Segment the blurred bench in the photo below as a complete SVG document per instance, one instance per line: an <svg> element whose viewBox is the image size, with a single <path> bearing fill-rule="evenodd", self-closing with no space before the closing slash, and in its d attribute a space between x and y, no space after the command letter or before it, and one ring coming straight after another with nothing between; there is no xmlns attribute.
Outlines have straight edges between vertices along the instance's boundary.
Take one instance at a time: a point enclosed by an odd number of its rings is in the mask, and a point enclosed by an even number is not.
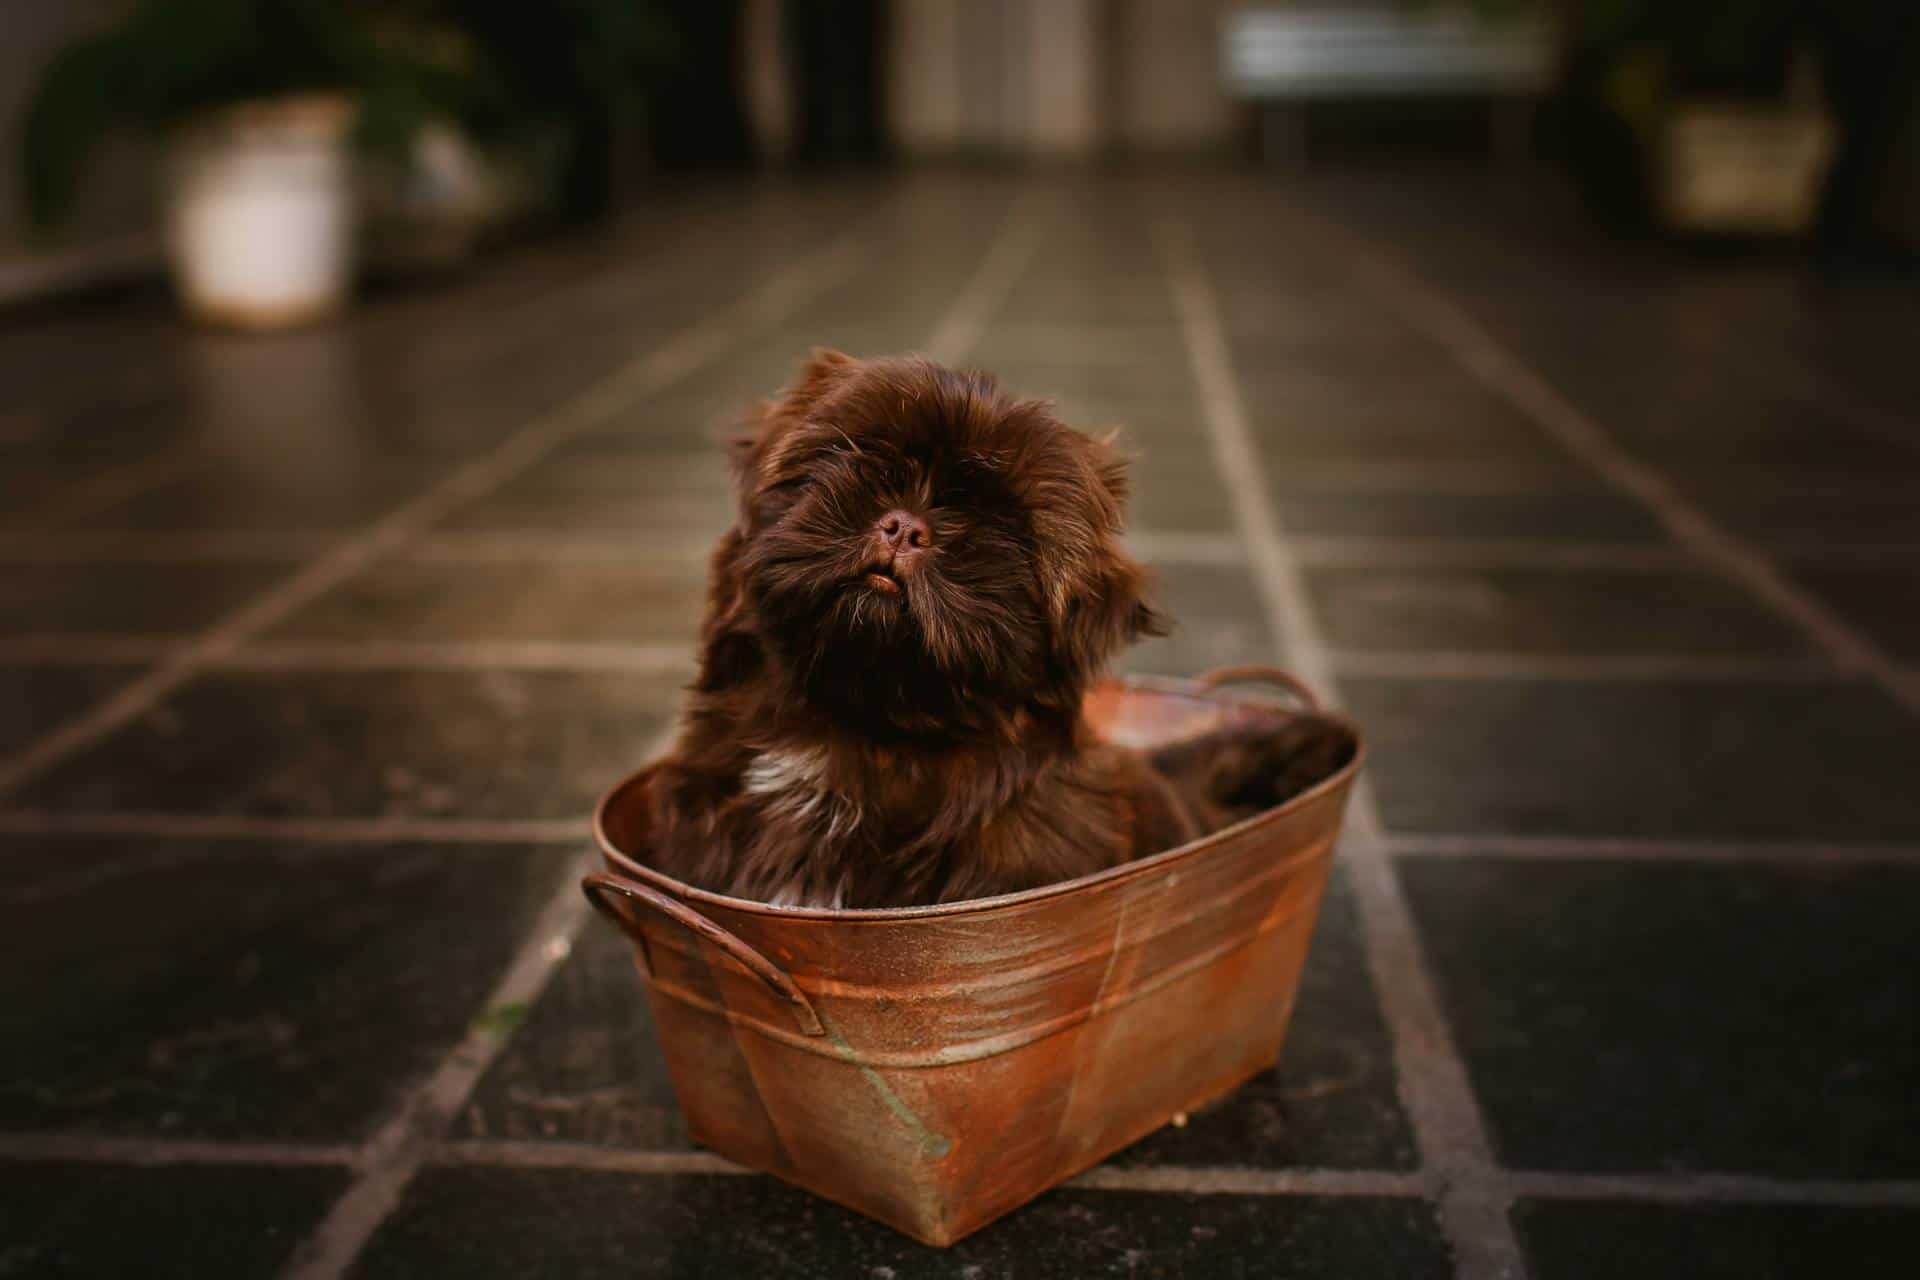
<svg viewBox="0 0 1920 1280"><path fill-rule="evenodd" d="M1524 151L1531 105L1549 89L1554 73L1554 48L1549 27L1539 20L1514 20L1493 27L1462 11L1422 6L1314 8L1276 4L1247 6L1231 11L1223 24L1221 42L1222 74L1227 95L1254 106L1258 149L1267 158L1297 160L1306 154L1304 106L1315 101L1398 98L1468 97L1486 99L1494 105L1494 142L1503 155Z"/></svg>

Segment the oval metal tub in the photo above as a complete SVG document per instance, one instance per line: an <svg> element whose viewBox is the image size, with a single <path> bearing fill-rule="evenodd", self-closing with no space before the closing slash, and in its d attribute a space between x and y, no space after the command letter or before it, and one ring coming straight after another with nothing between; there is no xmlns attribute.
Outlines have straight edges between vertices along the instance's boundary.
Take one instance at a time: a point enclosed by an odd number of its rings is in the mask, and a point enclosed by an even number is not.
<svg viewBox="0 0 1920 1280"><path fill-rule="evenodd" d="M1096 875L1012 895L933 907L884 910L786 909L701 891L645 866L645 770L616 786L600 804L594 827L608 870L586 878L587 896L631 938L678 1098L694 1140L741 1164L773 1174L936 1245L949 1244L1272 1064L1286 1027L1361 747L1350 723L1324 715L1329 730L1351 738L1352 756L1340 771L1284 804L1200 840ZM1266 670L1222 672L1204 681L1105 681L1088 696L1088 715L1100 733L1147 747L1239 719L1307 713L1219 684L1250 675L1300 690L1291 678Z"/></svg>

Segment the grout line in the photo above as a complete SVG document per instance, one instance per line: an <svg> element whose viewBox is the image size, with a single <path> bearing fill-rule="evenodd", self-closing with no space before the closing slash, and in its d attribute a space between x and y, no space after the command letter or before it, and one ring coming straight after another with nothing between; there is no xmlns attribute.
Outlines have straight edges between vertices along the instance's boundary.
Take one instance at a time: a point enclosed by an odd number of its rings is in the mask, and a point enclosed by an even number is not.
<svg viewBox="0 0 1920 1280"><path fill-rule="evenodd" d="M1126 369L1130 372L1138 371L1143 361L1160 353L1173 331L1168 323L1140 322L1023 322L996 326L994 337L996 348L1023 353L1022 362L1043 365Z"/></svg>
<svg viewBox="0 0 1920 1280"><path fill-rule="evenodd" d="M419 1091L410 1096L368 1145L357 1179L297 1251L283 1274L295 1280L333 1280L347 1272L380 1225L400 1203L401 1196L484 1073L512 1036L475 1028ZM963 357L965 348L953 344L972 342L1037 245L1038 225L1025 191L1015 197L979 266L937 325L927 350L948 362ZM582 868L572 869L485 1007L536 1001L592 913L576 882ZM666 749L678 727L672 722L646 754L650 757Z"/></svg>
<svg viewBox="0 0 1920 1280"><path fill-rule="evenodd" d="M1920 559L1920 542L1851 540L1827 538L1787 538L1769 541L1768 549L1778 559L1797 563L1805 567L1846 569L1850 568L1887 569L1890 561L1906 561Z"/></svg>
<svg viewBox="0 0 1920 1280"><path fill-rule="evenodd" d="M147 1166L187 1164L286 1167L340 1166L354 1163L355 1148L338 1144L189 1139L57 1133L0 1133L0 1162L71 1163Z"/></svg>
<svg viewBox="0 0 1920 1280"><path fill-rule="evenodd" d="M1459 857L1528 860L1596 860L1630 862L1694 862L1773 863L1812 865L1903 863L1920 862L1920 844L1818 841L1751 841L1449 833L1394 833L1384 838L1385 851L1396 857Z"/></svg>
<svg viewBox="0 0 1920 1280"><path fill-rule="evenodd" d="M590 837L590 825L583 819L440 819L424 817L277 817L185 814L145 811L55 811L21 809L0 811L0 835L21 835L210 840L241 839L342 844L417 843L479 844L569 843ZM1377 838L1384 852L1395 857L1477 857L1528 860L1580 859L1636 862L1687 861L1806 864L1901 863L1920 861L1920 843L1807 840L1732 840L1590 836L1529 836L1495 832L1394 832Z"/></svg>
<svg viewBox="0 0 1920 1280"><path fill-rule="evenodd" d="M683 644L663 645L574 642L472 642L388 643L276 642L252 646L221 658L215 665L223 670L294 671L411 670L547 670L577 672L614 672L675 676L691 673L694 654Z"/></svg>
<svg viewBox="0 0 1920 1280"><path fill-rule="evenodd" d="M1235 1167L1131 1166L1100 1165L1076 1177L1065 1185L1082 1189L1171 1193L1285 1196L1424 1197L1433 1192L1428 1180L1422 1173L1364 1170L1304 1169L1268 1169Z"/></svg>
<svg viewBox="0 0 1920 1280"><path fill-rule="evenodd" d="M1595 570L1640 573L1672 573L1700 569L1698 562L1680 548L1661 544L1559 542L1547 539L1365 536L1289 536L1294 559L1302 565L1318 568L1460 567L1469 569L1534 568L1561 570Z"/></svg>
<svg viewBox="0 0 1920 1280"><path fill-rule="evenodd" d="M1711 477L1701 474L1684 475L1678 487L1722 499L1753 500L1842 499L1877 504L1903 500L1911 494L1913 481L1910 472L1850 465L1843 472L1828 467L1811 476L1790 463L1738 460L1714 462Z"/></svg>
<svg viewBox="0 0 1920 1280"><path fill-rule="evenodd" d="M562 1143L474 1140L468 1139L438 1144L429 1156L429 1163L489 1167L557 1169L614 1172L645 1175L690 1174L753 1175L755 1171L703 1150L667 1151L595 1147Z"/></svg>
<svg viewBox="0 0 1920 1280"><path fill-rule="evenodd" d="M1442 566L1470 569L1529 568L1658 573L1698 571L1701 564L1685 550L1661 544L1561 541L1514 537L1292 536L1295 559L1313 568L1380 568ZM0 533L0 564L183 564L296 561L319 554L341 540L337 535L256 533L230 530L198 533ZM685 537L684 530L635 528L593 533L553 533L518 530L440 529L423 534L403 552L408 561L427 564L609 563L632 566L634 539L643 537L661 564L701 559L711 547L712 537ZM1245 563L1246 555L1235 535L1133 528L1127 538L1140 556L1169 562L1224 565ZM1780 557L1826 565L1879 565L1889 558L1920 558L1920 543L1852 543L1813 539L1769 544Z"/></svg>
<svg viewBox="0 0 1920 1280"><path fill-rule="evenodd" d="M180 651L190 642L190 637L147 634L45 633L0 637L0 665L77 666L150 663Z"/></svg>
<svg viewBox="0 0 1920 1280"><path fill-rule="evenodd" d="M1420 567L1586 569L1664 574L1701 568L1699 562L1683 549L1657 544L1560 541L1539 539L1337 535L1292 537L1295 559L1308 566L1369 568ZM198 533L0 533L0 563L109 564L181 564L294 561L318 554L341 540L333 535L256 533L229 530ZM407 560L428 564L609 563L632 565L634 539L642 536L662 563L698 558L710 549L712 538L684 536L684 530L635 528L584 533L440 529L422 535L404 553ZM1242 564L1246 555L1234 535L1135 528L1127 536L1140 555L1179 563ZM1772 545L1782 558L1829 564L1879 564L1889 557L1920 558L1920 543L1858 544L1802 539Z"/></svg>
<svg viewBox="0 0 1920 1280"><path fill-rule="evenodd" d="M1685 551L1657 544L1560 542L1540 539L1395 536L1298 536L1293 539L1296 559L1313 567L1385 568L1428 565L1485 568L1587 569L1655 573L1697 570L1700 564ZM338 539L314 535L262 535L232 531L201 534L0 534L0 563L167 564L287 561L318 554ZM423 535L404 552L409 561L434 564L613 563L632 565L634 538L644 537L662 563L701 557L713 539L685 537L683 531L634 529L581 534L516 531L438 530ZM1133 528L1127 538L1140 555L1183 563L1216 564L1243 563L1246 555L1234 535ZM1920 557L1920 544L1852 545L1811 542L1781 545L1780 553L1791 558L1843 563L1854 560L1872 564L1887 556Z"/></svg>
<svg viewBox="0 0 1920 1280"><path fill-rule="evenodd" d="M526 671L681 676L692 670L693 654L683 645L556 641L295 641L262 642L203 660L205 672ZM1843 681L1850 677L1823 657L1772 657L1675 653L1563 654L1485 650L1386 650L1336 649L1328 655L1335 673L1349 677L1396 680L1626 681L1824 683ZM0 666L79 666L150 663L183 651L189 641L167 637L82 634L0 637ZM1245 564L1244 557L1225 562L1154 554L1145 556L1152 565Z"/></svg>
<svg viewBox="0 0 1920 1280"><path fill-rule="evenodd" d="M1364 775L1354 785L1349 823L1341 843L1360 917L1363 939L1378 1000L1391 1033L1399 1090L1428 1170L1436 1182L1440 1217L1461 1274L1469 1280L1527 1275L1520 1246L1506 1212L1510 1203L1463 1061L1454 1045L1400 885L1382 844L1383 826ZM1157 246L1174 299L1209 434L1237 524L1248 544L1258 587L1283 650L1309 685L1333 691L1332 670L1303 582L1272 504L1234 371L1217 300L1187 223L1163 218L1155 227Z"/></svg>
<svg viewBox="0 0 1920 1280"><path fill-rule="evenodd" d="M1920 1208L1920 1180L1865 1181L1847 1180L1790 1180L1762 1176L1719 1174L1631 1174L1621 1175L1518 1171L1508 1175L1516 1195L1555 1200L1618 1200L1694 1204L1725 1203Z"/></svg>
<svg viewBox="0 0 1920 1280"><path fill-rule="evenodd" d="M511 563L620 564L632 570L636 544L644 539L649 564L656 569L687 564L701 570L718 534L717 528L711 536L688 537L684 528L659 531L636 528L585 534L554 534L517 531L435 531L408 550L408 560L430 564L494 564ZM726 465L716 456L711 465L717 469ZM689 574L689 583L698 581L698 574Z"/></svg>
<svg viewBox="0 0 1920 1280"><path fill-rule="evenodd" d="M1344 677L1393 680L1581 681L1780 683L1832 683L1851 678L1824 657L1767 657L1673 653L1617 654L1564 654L1487 651L1420 650L1388 651L1337 649L1327 655L1334 671Z"/></svg>
<svg viewBox="0 0 1920 1280"><path fill-rule="evenodd" d="M485 454L454 471L375 523L202 632L192 643L152 670L0 763L0 795L12 790L142 715L205 668L431 527L442 517L500 486L566 439L595 427L622 409L713 360L745 335L778 322L803 302L851 276L862 262L865 225L851 229L716 314L697 322L526 425Z"/></svg>
<svg viewBox="0 0 1920 1280"><path fill-rule="evenodd" d="M1858 393L1845 381L1810 363L1804 356L1768 340L1760 349L1752 342L1723 331L1714 343L1752 376L1762 377L1839 412L1841 423L1860 436L1920 458L1920 421Z"/></svg>
<svg viewBox="0 0 1920 1280"><path fill-rule="evenodd" d="M303 1280L344 1275L379 1225L390 1215L427 1155L431 1139L445 1130L489 1067L510 1042L512 1032L478 1019L431 1076L409 1095L360 1152L353 1182L296 1250L282 1274ZM596 862L588 853L568 866L530 934L481 1007L487 1009L534 1003L570 952L592 910L578 887L580 876Z"/></svg>
<svg viewBox="0 0 1920 1280"><path fill-rule="evenodd" d="M303 559L321 552L340 540L339 535L218 530L198 532L103 532L66 530L0 533L0 562L108 565L274 562Z"/></svg>
<svg viewBox="0 0 1920 1280"><path fill-rule="evenodd" d="M186 814L147 811L69 812L26 809L0 810L0 835L18 835L200 839L251 839L337 843L551 843L580 841L591 835L588 819L442 819L426 817L280 817L213 814Z"/></svg>
<svg viewBox="0 0 1920 1280"><path fill-rule="evenodd" d="M199 664L205 671L514 670L606 671L677 675L691 669L693 655L685 645L578 641L428 641L416 642L291 640L262 642L203 658ZM192 646L192 638L140 634L46 634L0 637L0 665L84 666L154 662L183 653Z"/></svg>
<svg viewBox="0 0 1920 1280"><path fill-rule="evenodd" d="M1224 534L1161 532L1136 528L1127 532L1126 541L1134 556L1152 564L1239 567L1246 565L1246 553L1239 539L1235 535Z"/></svg>
<svg viewBox="0 0 1920 1280"><path fill-rule="evenodd" d="M1655 467L1636 458L1600 425L1502 344L1468 312L1418 276L1413 268L1304 209L1296 209L1297 218L1349 259L1359 277L1406 321L1445 349L1480 382L1536 422L1552 438L1607 483L1652 511L1682 545L1735 581L1779 615L1800 627L1847 670L1858 671L1875 681L1907 711L1920 716L1920 673L1909 670L1817 597L1783 575L1767 557L1715 523Z"/></svg>
<svg viewBox="0 0 1920 1280"><path fill-rule="evenodd" d="M1920 1207L1920 1180L1791 1179L1759 1175L1707 1173L1605 1173L1514 1171L1505 1175L1516 1196L1550 1200L1629 1201L1684 1205L1729 1204L1816 1205L1839 1207ZM66 1163L145 1167L183 1165L286 1168L354 1166L361 1158L357 1148L340 1144L51 1133L0 1133L0 1163ZM1326 1169L1267 1169L1233 1166L1127 1166L1101 1165L1063 1184L1084 1190L1255 1196L1416 1197L1432 1193L1428 1179L1420 1172ZM753 1171L705 1150L633 1150L551 1142L467 1140L423 1144L423 1165L606 1172L640 1176L684 1175L759 1176Z"/></svg>
<svg viewBox="0 0 1920 1280"><path fill-rule="evenodd" d="M278 641L261 643L203 659L200 665L204 671L365 671L388 670L435 671L511 670L627 673L678 676L692 671L693 653L684 645L583 642L453 641L418 642ZM0 638L0 665L93 665L152 662L184 651L190 641L158 636L119 636L83 634Z"/></svg>
<svg viewBox="0 0 1920 1280"><path fill-rule="evenodd" d="M1045 220L1041 199L1034 194L1037 188L1029 187L1017 194L990 248L938 322L922 350L929 358L944 364L956 364L968 356L1034 256Z"/></svg>
<svg viewBox="0 0 1920 1280"><path fill-rule="evenodd" d="M33 523L58 526L87 517L123 501L164 486L208 465L206 460L181 449L168 450L115 466L61 489L29 511L27 519Z"/></svg>
<svg viewBox="0 0 1920 1280"><path fill-rule="evenodd" d="M1281 507L1302 497L1371 497L1383 495L1491 497L1544 497L1605 495L1603 490L1571 464L1535 464L1488 461L1321 460L1315 460L1311 466L1291 465L1285 476L1290 496L1278 500Z"/></svg>

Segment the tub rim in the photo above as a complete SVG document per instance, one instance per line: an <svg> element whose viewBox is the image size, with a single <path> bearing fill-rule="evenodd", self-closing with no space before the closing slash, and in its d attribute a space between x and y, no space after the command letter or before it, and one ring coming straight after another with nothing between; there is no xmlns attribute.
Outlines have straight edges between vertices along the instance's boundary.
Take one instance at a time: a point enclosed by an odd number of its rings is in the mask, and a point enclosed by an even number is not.
<svg viewBox="0 0 1920 1280"><path fill-rule="evenodd" d="M1261 811L1200 838L1148 856L1073 879L1001 895L923 906L888 908L831 908L775 905L698 888L641 863L614 843L607 833L606 815L629 790L644 783L661 761L654 759L612 785L595 805L592 822L593 841L602 855L625 875L642 880L687 901L787 922L871 924L902 923L1012 911L1042 902L1156 872L1202 854L1253 827L1305 808L1348 786L1365 762L1368 747L1357 723L1342 713L1318 707L1296 708L1283 699L1226 685L1169 677L1130 675L1106 678L1102 683L1202 701L1238 700L1318 716L1342 726L1352 738L1355 753L1343 767L1278 806Z"/></svg>

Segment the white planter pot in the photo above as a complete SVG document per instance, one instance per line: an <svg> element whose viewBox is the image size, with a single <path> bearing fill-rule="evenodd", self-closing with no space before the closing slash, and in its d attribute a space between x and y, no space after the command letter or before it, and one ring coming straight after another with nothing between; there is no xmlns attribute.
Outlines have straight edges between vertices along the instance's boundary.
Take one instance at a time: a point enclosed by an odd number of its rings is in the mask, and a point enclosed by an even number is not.
<svg viewBox="0 0 1920 1280"><path fill-rule="evenodd" d="M272 329L307 323L337 311L347 299L351 287L354 203L353 162L347 143L351 104L338 97L306 97L244 104L207 118L177 135L168 151L165 198L169 260L178 296L193 318L229 327Z"/></svg>
<svg viewBox="0 0 1920 1280"><path fill-rule="evenodd" d="M1662 215L1668 227L1685 232L1801 235L1810 229L1817 215L1820 191L1835 145L1835 127L1823 112L1814 108L1694 101L1679 104L1666 124L1659 152L1655 186Z"/></svg>

